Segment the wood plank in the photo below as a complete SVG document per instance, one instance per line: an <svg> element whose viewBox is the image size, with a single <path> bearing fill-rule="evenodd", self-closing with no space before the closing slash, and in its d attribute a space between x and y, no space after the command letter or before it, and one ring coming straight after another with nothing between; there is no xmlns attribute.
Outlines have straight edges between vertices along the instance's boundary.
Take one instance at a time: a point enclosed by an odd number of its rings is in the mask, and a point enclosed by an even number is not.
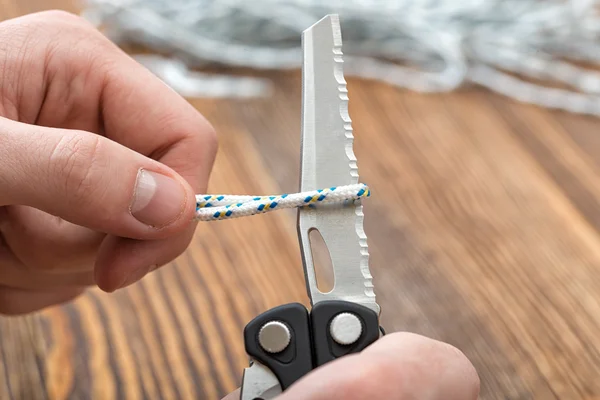
<svg viewBox="0 0 600 400"><path fill-rule="evenodd" d="M370 185L373 195L365 204L366 225L376 292L382 308L382 322L388 331L409 330L447 341L464 351L474 363L482 379L481 399L594 399L600 397L600 345L595 337L600 327L600 265L598 158L598 119L553 112L519 104L480 90L468 90L442 95L423 95L397 90L378 83L349 79L350 108L362 180ZM246 322L269 307L292 301L307 302L292 210L243 219L201 224L189 249L171 265L146 277L141 283L111 295L92 290L76 302L22 318L0 318L0 398L65 399L77 398L118 399L217 399L238 386L246 363L241 333ZM191 103L215 125L222 141L210 185L210 193L266 194L295 191L298 186L300 113L300 73L272 73L276 88L273 98L252 101L198 100ZM3 0L1 18L73 3Z"/></svg>

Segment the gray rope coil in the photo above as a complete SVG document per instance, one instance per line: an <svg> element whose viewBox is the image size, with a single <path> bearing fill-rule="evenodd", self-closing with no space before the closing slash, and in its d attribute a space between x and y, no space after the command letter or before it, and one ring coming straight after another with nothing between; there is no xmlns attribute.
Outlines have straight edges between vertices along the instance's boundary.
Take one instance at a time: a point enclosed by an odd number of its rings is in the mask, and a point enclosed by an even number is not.
<svg viewBox="0 0 600 400"><path fill-rule="evenodd" d="M600 73L580 66L575 61L596 64L600 61L600 19L597 12L598 0L328 0L88 0L83 15L98 26L117 44L140 44L155 51L156 55L140 55L135 57L176 90L189 97L249 97L269 95L270 81L258 78L205 74L196 70L214 65L272 70L297 69L301 64L300 33L327 13L340 14L344 45L345 75L381 81L397 87L422 92L447 92L468 84L484 87L520 101L544 107L600 116Z"/></svg>

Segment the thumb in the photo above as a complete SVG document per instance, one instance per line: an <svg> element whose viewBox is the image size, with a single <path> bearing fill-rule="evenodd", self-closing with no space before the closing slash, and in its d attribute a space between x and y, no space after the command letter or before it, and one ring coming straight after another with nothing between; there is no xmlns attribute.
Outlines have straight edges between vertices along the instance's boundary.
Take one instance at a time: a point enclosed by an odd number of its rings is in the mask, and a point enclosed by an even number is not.
<svg viewBox="0 0 600 400"><path fill-rule="evenodd" d="M298 381L276 400L325 400L334 399L357 400L384 399L393 400L478 400L480 384L476 369L461 351L445 343L414 334L403 332L389 334L378 340L360 353L340 358L319 368Z"/></svg>
<svg viewBox="0 0 600 400"><path fill-rule="evenodd" d="M113 235L139 239L162 238L184 229L193 218L195 207L195 195L189 184L170 168L102 136L84 131L56 129L24 124L0 117L0 206L16 204L30 206L62 218L73 223Z"/></svg>

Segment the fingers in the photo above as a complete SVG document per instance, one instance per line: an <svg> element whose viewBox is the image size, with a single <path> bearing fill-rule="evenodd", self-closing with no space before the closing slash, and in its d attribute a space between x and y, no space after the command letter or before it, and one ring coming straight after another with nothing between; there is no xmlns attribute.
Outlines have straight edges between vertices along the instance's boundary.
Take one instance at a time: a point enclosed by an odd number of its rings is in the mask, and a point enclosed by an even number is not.
<svg viewBox="0 0 600 400"><path fill-rule="evenodd" d="M105 239L99 251L95 271L95 282L102 290L110 292L127 286L136 282L159 267L168 263L184 252L189 244L194 232L194 226L190 226L187 230L173 237L155 241L141 241L111 236Z"/></svg>
<svg viewBox="0 0 600 400"><path fill-rule="evenodd" d="M106 235L102 233L65 221L35 208L24 206L11 206L6 208L5 226L0 226L0 232L4 237L6 245L21 263L40 273L73 273L86 271L92 273L99 247ZM4 279L0 278L0 282Z"/></svg>
<svg viewBox="0 0 600 400"><path fill-rule="evenodd" d="M70 223L33 208L24 206L10 206L6 218L7 223L0 231L4 236L5 248L10 250L12 263L3 262L9 255L3 253L0 245L0 284L13 285L20 287L50 287L60 282L81 285L97 284L104 291L111 291L130 285L158 267L168 263L185 251L194 233L195 223L189 226L181 232L173 236L162 240L141 241L114 236L108 236ZM8 268L17 263L20 267ZM37 249L32 253L31 248Z"/></svg>
<svg viewBox="0 0 600 400"><path fill-rule="evenodd" d="M93 270L89 271L82 271L66 273L48 273L44 271L34 270L30 269L25 266L9 252L4 249L0 248L0 286L6 286L19 289L24 289L33 291L60 288L67 286L80 287L88 287L95 284Z"/></svg>
<svg viewBox="0 0 600 400"><path fill-rule="evenodd" d="M55 201L46 204L27 191L20 191L21 198L31 199L26 204L60 216L73 223L111 234L102 245L95 273L100 286L106 290L113 290L157 265L168 262L188 245L193 233L193 224L187 224L193 216L195 201L194 194L205 192L216 152L216 136L211 126L189 103L79 17L62 12L43 12L0 24L0 61L0 73L17 83L7 91L0 87L0 94L11 107L3 109L0 101L0 115L37 125L59 127L78 131L61 131L59 150L66 148L65 162L70 176L71 165L76 165L73 182L83 182L78 186L61 192L80 191L93 194L89 195L55 197ZM184 188L186 203L179 204L177 194L181 184ZM40 140L49 135L50 129L39 131ZM153 239L152 244L124 239ZM129 194L129 201L126 212L121 211ZM54 189L41 194L46 197L54 193ZM92 137L90 133L98 133L105 137ZM93 163L86 162L94 157Z"/></svg>
<svg viewBox="0 0 600 400"><path fill-rule="evenodd" d="M0 117L0 205L20 204L37 208L76 224L119 236L142 239L153 239L170 236L188 227L195 210L195 193L187 181L170 168L103 137L88 132L57 129L28 125L6 119Z"/></svg>
<svg viewBox="0 0 600 400"><path fill-rule="evenodd" d="M418 335L407 333L393 333L385 336L359 354L345 357L330 363L314 371L299 381L276 399L279 400L368 400L375 399L398 400L477 400L479 393L479 378L473 366L459 350L447 344ZM227 396L222 400L238 400L241 393L237 390Z"/></svg>
<svg viewBox="0 0 600 400"><path fill-rule="evenodd" d="M327 400L331 399L358 400L382 399L393 400L476 400L479 392L479 379L473 366L459 350L447 344L409 333L395 333L387 335L359 354L339 359L326 365L303 378L281 395L277 400Z"/></svg>
<svg viewBox="0 0 600 400"><path fill-rule="evenodd" d="M211 126L197 110L149 71L127 55L83 19L65 12L49 11L29 15L0 24L0 74L13 83L0 88L0 115L32 124L82 130L99 133L128 148L168 165L186 179L196 191L204 192L216 151L216 136ZM13 106L3 108L4 103Z"/></svg>
<svg viewBox="0 0 600 400"><path fill-rule="evenodd" d="M118 65L108 72L102 96L104 100L103 121L106 136L132 149L156 159L172 168L187 180L197 193L205 192L217 149L216 135L210 124L186 101L143 67L125 55L117 61Z"/></svg>
<svg viewBox="0 0 600 400"><path fill-rule="evenodd" d="M64 287L53 289L31 291L0 286L0 314L9 315L18 315L30 313L53 305L58 305L72 300L82 294L85 289L77 287Z"/></svg>

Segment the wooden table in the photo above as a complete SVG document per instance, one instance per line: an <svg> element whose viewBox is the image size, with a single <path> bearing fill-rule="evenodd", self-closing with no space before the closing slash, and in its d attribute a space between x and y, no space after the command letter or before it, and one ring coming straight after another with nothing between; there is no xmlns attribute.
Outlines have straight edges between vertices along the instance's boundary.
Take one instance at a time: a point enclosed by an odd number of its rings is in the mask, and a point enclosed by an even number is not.
<svg viewBox="0 0 600 400"><path fill-rule="evenodd" d="M516 103L493 94L469 88L451 94L425 95L398 90L376 83L349 79L350 109L356 135L355 147L364 180L375 194L364 204L373 276L384 325L388 331L408 330L444 340L462 349L475 365L482 379L481 399L600 399L600 163L600 125L597 119L540 109ZM22 318L0 318L0 399L216 399L238 386L246 361L241 333L246 321L270 307L295 300L307 304L293 211L282 211L253 218L201 224L191 248L173 263L126 290L110 295L93 290L76 302ZM249 101L194 100L194 104L220 132L220 149L209 191L262 194L294 191L298 184L300 111L300 74L272 74L278 88L272 99ZM0 19L52 7L77 10L66 0L0 0Z"/></svg>

